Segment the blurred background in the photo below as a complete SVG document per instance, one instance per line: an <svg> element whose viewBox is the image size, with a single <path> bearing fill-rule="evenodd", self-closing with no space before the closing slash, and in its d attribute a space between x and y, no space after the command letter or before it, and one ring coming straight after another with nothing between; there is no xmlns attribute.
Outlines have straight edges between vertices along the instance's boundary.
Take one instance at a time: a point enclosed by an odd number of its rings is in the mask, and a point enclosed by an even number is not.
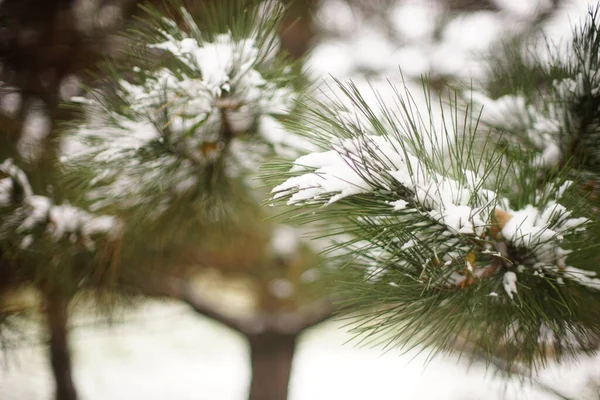
<svg viewBox="0 0 600 400"><path fill-rule="evenodd" d="M557 399L560 393L575 399L600 399L600 358L585 358L573 365L549 365L534 383L502 378L481 364L453 356L433 357L417 348L408 352L360 343L349 334L341 321L333 320L329 303L314 302L314 283L322 281L317 259L307 254L298 233L282 230L270 235L248 229L232 247L206 246L194 251L180 268L185 272L194 259L202 259L205 266L184 288L146 287L147 300L115 305L109 316L97 313L84 296L71 304L69 328L74 380L81 400L172 399L246 399L252 385L255 399L281 398L259 393L274 393L289 383L290 400L346 399ZM293 57L302 60L303 72L313 79L328 79L329 75L386 90L388 80L420 88L422 76L435 89L443 90L446 84L461 86L485 80L490 57L506 43L517 48L520 43L545 36L558 43L571 35L572 24L582 18L594 1L570 0L296 0L291 4L281 34L283 48ZM0 131L23 138L20 142L45 141L58 121L70 118L59 102L81 94L83 85L93 85L96 65L104 56L119 57L126 43L119 34L129 21L141 15L136 0L0 0ZM0 400L48 400L54 397L54 380L47 355L47 334L41 322L39 294L29 288L13 288L1 281L0 308L4 314L19 315L0 355ZM204 295L201 300L185 295L188 285ZM275 321L267 336L255 326ZM187 7L194 8L200 1L188 0ZM270 267L257 273L256 264ZM296 300L300 294L312 302Z"/></svg>
<svg viewBox="0 0 600 400"><path fill-rule="evenodd" d="M73 350L75 379L81 398L91 400L170 399L193 400L238 400L247 398L250 381L249 349L244 338L208 319L200 317L181 304L150 302L135 313L126 316L121 324L109 327L104 324L93 324L86 317L74 322L71 340ZM339 323L327 322L305 333L299 341L292 369L289 398L294 400L365 399L444 399L460 400L499 399L560 399L540 386L514 380L508 381L489 372L480 363L469 367L467 362L453 357L438 357L431 359L415 350L403 355L397 350L385 351L381 348L357 347L347 342L350 338ZM51 399L54 386L43 343L29 343L8 354L3 367L0 395L2 399ZM599 357L571 365L551 366L541 373L540 381L576 399L598 399Z"/></svg>

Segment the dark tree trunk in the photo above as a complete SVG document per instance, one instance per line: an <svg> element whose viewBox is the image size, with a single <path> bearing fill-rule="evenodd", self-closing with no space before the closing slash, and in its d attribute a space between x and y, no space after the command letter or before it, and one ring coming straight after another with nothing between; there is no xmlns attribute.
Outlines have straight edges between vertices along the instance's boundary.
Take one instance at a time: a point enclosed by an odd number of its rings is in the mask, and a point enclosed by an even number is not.
<svg viewBox="0 0 600 400"><path fill-rule="evenodd" d="M77 395L72 376L72 368L67 336L68 308L68 298L61 293L57 292L52 292L45 295L48 329L50 334L49 353L53 373L56 385L55 400L77 400Z"/></svg>
<svg viewBox="0 0 600 400"><path fill-rule="evenodd" d="M287 400L288 386L294 353L296 341L298 334L287 334L275 332L267 332L263 333L248 335L251 353L251 363L252 373L249 400Z"/></svg>

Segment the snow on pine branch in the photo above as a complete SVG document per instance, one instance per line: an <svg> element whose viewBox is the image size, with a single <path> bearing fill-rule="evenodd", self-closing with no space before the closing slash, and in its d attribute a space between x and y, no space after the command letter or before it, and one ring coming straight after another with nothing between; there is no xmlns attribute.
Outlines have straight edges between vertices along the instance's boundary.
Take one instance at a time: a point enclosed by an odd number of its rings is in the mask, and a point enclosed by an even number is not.
<svg viewBox="0 0 600 400"><path fill-rule="evenodd" d="M73 130L63 147L63 159L68 165L94 168L90 196L95 210L112 204L121 207L152 205L154 216L167 207L171 199L198 188L206 181L212 181L208 171L218 164L226 177L235 179L255 172L264 157L273 155L296 156L310 147L308 142L288 131L279 119L286 116L292 107L295 96L291 83L291 70L275 71L274 46L259 47L262 43L255 37L237 38L230 32L211 36L211 41L202 38L198 26L192 26L189 35L178 28L174 21L163 20L163 24L171 27L177 34L157 29L156 34L162 38L160 42L147 44L149 48L162 50L182 64L181 68L174 67L143 70L139 67L133 67L134 80L119 79L117 93L125 105L125 109L89 99L74 99L87 105L87 122ZM194 24L189 18L187 24Z"/></svg>
<svg viewBox="0 0 600 400"><path fill-rule="evenodd" d="M487 154L488 162L475 163L476 148L461 148L459 144L448 141L443 149L427 137L419 137L420 132L403 132L401 122L394 127L391 119L378 125L386 128L379 135L369 134L376 130L357 120L353 126L346 123L346 115L340 114L337 121L327 120L328 126L333 126L333 134L312 132L329 138L331 150L311 153L296 159L289 171L291 177L271 190L273 200L284 200L292 206L322 205L317 214L327 216L327 209L343 200L347 207L352 207L359 226L373 225L374 248L387 245L382 237L398 243L399 238L386 236L385 229L401 233L406 238L395 246L396 264L414 270L414 260L407 256L415 251L415 238L423 251L435 255L416 267L424 269L435 258L448 269L448 274L434 284L460 286L479 277L510 272L504 279L507 294L511 299L517 291L517 272L544 273L583 284L583 280L566 273L569 242L567 237L583 230L592 221L576 217L561 202L570 182L549 184L538 190L533 189L532 203L513 208L515 195L504 191L506 187L514 187L515 182L499 183L500 171L493 171L501 165L495 153ZM390 110L400 120L412 117L399 110ZM373 212L366 209L362 213L359 204L379 205ZM423 142L429 142L433 149L425 153ZM502 180L516 179L516 175L508 173ZM467 166L485 166L476 172ZM473 261L466 261L468 253L475 255ZM452 167L444 166L443 158Z"/></svg>
<svg viewBox="0 0 600 400"><path fill-rule="evenodd" d="M0 213L3 219L0 225L0 239L4 241L17 240L20 247L24 249L32 246L35 241L45 237L54 242L67 239L73 244L80 243L89 250L93 250L95 246L95 240L99 237L107 238L113 241L120 233L121 227L119 222L115 217L103 215L98 217L70 204L55 205L50 198L34 194L24 171L17 167L11 159L7 159L0 166L0 171L9 177L0 180Z"/></svg>
<svg viewBox="0 0 600 400"><path fill-rule="evenodd" d="M578 175L569 169L569 140L584 132L592 139L598 131L598 84L592 63L598 63L598 45L586 47L590 55L572 58L573 64L555 74L561 78L533 95L524 90L539 87L539 69L534 65L536 80L524 83L522 92L506 92L529 78L520 65L515 76L490 84L490 93L466 93L460 106L440 102L442 121L433 120L431 103L421 107L410 94L390 99L375 95L377 107L373 107L353 84L341 86L341 107L319 108L313 114L304 131L323 149L301 157L279 172L279 185L272 190L273 201L301 209L297 222L318 221L323 228L322 236L330 237L336 252L330 259L343 265L340 289L348 309L358 313L356 334L384 334L402 346L417 343L447 350L458 334L488 355L506 358L509 368L516 360L532 368L548 357L547 348L553 348L556 357L597 348L600 284L597 262L597 222L579 184L566 180ZM472 105L483 106L481 119L487 126L476 133L480 110ZM331 227L350 238L337 238ZM598 29L586 43L597 42ZM594 151L590 141L584 150Z"/></svg>
<svg viewBox="0 0 600 400"><path fill-rule="evenodd" d="M560 143L561 135L565 130L563 119L565 111L559 109L557 105L553 103L545 106L546 110L537 108L532 104L527 105L525 98L521 95L506 95L494 100L481 93L473 92L470 96L474 104L482 107L482 121L487 124L512 135L516 132L524 132L524 142L537 153L534 160L533 165L544 169L550 169L558 165L565 157Z"/></svg>
<svg viewBox="0 0 600 400"><path fill-rule="evenodd" d="M600 123L600 110L598 106L600 95L600 54L597 47L600 42L600 7L589 9L586 20L579 23L572 38L567 42L559 46L547 39L543 52L550 52L548 65L539 65L542 55L538 54L539 49L532 48L530 43L525 44L531 59L519 60L527 66L513 70L509 68L498 75L495 83L505 86L512 81L521 82L527 79L539 79L542 84L536 83L534 88L520 87L513 92L493 99L482 93L468 92L466 96L475 104L483 107L481 119L484 123L502 131L506 136L508 144L519 143L536 152L534 166L544 169L551 169L574 158L576 162L599 162L595 150Z"/></svg>

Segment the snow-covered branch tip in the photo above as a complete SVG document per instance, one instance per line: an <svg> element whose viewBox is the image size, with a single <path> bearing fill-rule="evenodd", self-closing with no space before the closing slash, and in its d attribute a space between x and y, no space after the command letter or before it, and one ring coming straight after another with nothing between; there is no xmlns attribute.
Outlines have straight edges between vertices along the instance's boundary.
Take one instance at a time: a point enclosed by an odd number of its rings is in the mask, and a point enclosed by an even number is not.
<svg viewBox="0 0 600 400"><path fill-rule="evenodd" d="M465 285L471 275L476 278L490 276L494 270L522 270L525 266L569 279L573 278L571 274L565 273L567 250L561 247L565 241L565 236L583 230L590 221L583 217L576 217L559 202L570 184L566 182L557 188L551 199L537 205L530 204L518 209L511 209L509 198L493 190L485 189L485 179L474 172L466 170L461 180L431 171L431 161L421 160L410 153L410 149L400 141L384 136L369 136L358 139L334 140L331 151L310 154L297 159L289 172L298 174L273 189L273 198L287 198L287 205L332 204L359 194L384 194L391 211L399 213L395 223L402 225L412 223L419 219L433 221L448 239L457 235L473 238L470 253L475 251L491 260L482 263L478 258L476 270L474 262L465 261L467 273L459 272L449 275L449 282L455 285ZM511 298L516 291L514 272L508 271L509 275L504 278L507 295ZM455 264L451 252L445 255L438 251L438 255L449 264ZM429 230L413 225L412 232L418 236L420 230ZM402 188L400 197L395 199L398 186Z"/></svg>
<svg viewBox="0 0 600 400"><path fill-rule="evenodd" d="M34 194L25 172L16 166L9 158L0 165L0 171L9 176L0 180L0 212L3 216L3 221L0 225L0 237L3 241L18 239L20 249L26 249L32 246L37 239L48 238L55 243L67 238L72 244L81 244L87 249L92 251L95 247L95 240L100 237L110 240L116 240L122 231L122 224L116 217L103 215L97 216L89 213L77 207L67 204L55 205L49 197Z"/></svg>
<svg viewBox="0 0 600 400"><path fill-rule="evenodd" d="M221 171L223 177L233 179L253 174L265 157L275 155L298 156L309 144L286 129L280 119L287 116L296 98L292 85L293 75L291 67L281 68L276 60L277 46L271 42L265 48L252 30L249 37L240 38L229 32L204 36L189 16L186 20L190 33L180 30L174 22L163 18L162 24L172 28L168 31L155 27L156 43L147 44L147 48L163 51L180 64L146 69L136 66L131 69L138 78L130 80L117 79L117 94L127 107L115 107L83 98L73 99L86 105L88 121L74 129L64 142L62 160L70 167L95 166L98 173L90 182L92 189L88 195L95 210L112 204L124 209L152 204L151 214L156 216L169 207L170 200L207 187L204 183L215 181L210 175Z"/></svg>
<svg viewBox="0 0 600 400"><path fill-rule="evenodd" d="M533 165L543 170L558 168L569 162L576 168L597 170L600 160L597 155L597 146L600 123L600 59L598 48L600 41L600 7L590 8L586 19L576 27L572 39L560 45L547 41L544 52L550 52L545 63L541 64L537 50L528 43L524 45L530 57L517 62L518 68L502 70L493 82L502 86L511 81L525 82L529 73L531 81L538 79L533 88L528 86L529 82L515 92L502 95L494 99L483 93L468 91L465 95L466 99L483 108L481 117L484 123L498 130L504 135L505 143L520 149L524 148L536 154Z"/></svg>

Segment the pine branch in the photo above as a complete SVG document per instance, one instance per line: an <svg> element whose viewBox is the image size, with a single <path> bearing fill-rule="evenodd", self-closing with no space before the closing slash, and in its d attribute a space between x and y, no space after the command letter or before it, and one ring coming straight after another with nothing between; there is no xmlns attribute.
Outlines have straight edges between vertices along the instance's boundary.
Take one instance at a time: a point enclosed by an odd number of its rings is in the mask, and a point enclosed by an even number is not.
<svg viewBox="0 0 600 400"><path fill-rule="evenodd" d="M35 194L25 172L9 159L0 164L0 171L9 177L0 180L0 250L8 265L6 272L9 276L16 276L21 283L33 282L62 287L67 293L73 293L93 280L93 284L99 285L108 266L115 267L123 225L121 221L113 216L92 214L81 208L67 204L55 204L53 199Z"/></svg>
<svg viewBox="0 0 600 400"><path fill-rule="evenodd" d="M327 299L303 306L297 310L286 312L265 313L261 312L257 314L243 317L231 317L217 306L203 298L192 286L183 279L163 276L148 283L137 283L133 286L142 286L142 291L145 295L158 296L165 296L179 300L187 304L197 313L218 322L227 327L246 336L264 332L276 332L290 334L298 334L330 318L333 314L332 302Z"/></svg>
<svg viewBox="0 0 600 400"><path fill-rule="evenodd" d="M293 105L295 75L291 64L278 54L277 28L284 9L278 6L266 7L258 1L227 1L200 8L202 12L190 13L176 1L172 3L174 15L168 17L153 7L143 7L150 18L129 32L129 40L135 44L130 64L108 66L110 74L103 91L93 93L94 97L73 99L82 104L85 122L71 127L63 146L63 158L69 174L77 186L88 192L88 199L94 209L123 213L141 222L140 234L151 231L158 221L167 222L169 227L188 224L191 228L215 216L222 217L234 190L255 188L250 176L262 160L286 152L297 153L298 138L294 141L277 118L286 116Z"/></svg>
<svg viewBox="0 0 600 400"><path fill-rule="evenodd" d="M211 303L205 300L183 279L168 277L164 277L148 284L144 284L143 291L145 295L158 296L166 296L180 300L187 304L197 313L218 322L223 325L233 330L243 334L244 332L243 328L245 325L241 320L234 318L228 316Z"/></svg>
<svg viewBox="0 0 600 400"><path fill-rule="evenodd" d="M371 105L354 85L339 83L340 101L334 98L333 105L323 105L312 113L311 124L300 128L325 150L299 158L291 164L278 164L266 168L267 179L287 179L274 188L272 194L275 203L284 203L305 210L290 217L298 223L321 222L324 236L337 237L331 230L331 223L347 234L332 249L338 253L329 259L343 268L343 307L356 312L354 333L408 346L417 343L445 351L449 350L447 343L454 336L467 333L470 341L493 357L502 348L501 343L512 343L520 351L507 357L507 364L522 362L529 367L542 366L547 355L539 346L540 336L550 337L558 358L590 350L598 333L598 321L592 310L600 294L597 267L584 257L595 257L596 225L584 199L576 195L573 183L566 180L567 171L559 171L539 186L539 167L531 154L501 151L501 142L488 135L482 147L476 138L479 117L468 104L463 115L458 113L458 103L439 103L444 110L440 121L435 119L430 101L422 113L410 93L396 90L395 105L378 100ZM579 306L583 300L590 308Z"/></svg>

